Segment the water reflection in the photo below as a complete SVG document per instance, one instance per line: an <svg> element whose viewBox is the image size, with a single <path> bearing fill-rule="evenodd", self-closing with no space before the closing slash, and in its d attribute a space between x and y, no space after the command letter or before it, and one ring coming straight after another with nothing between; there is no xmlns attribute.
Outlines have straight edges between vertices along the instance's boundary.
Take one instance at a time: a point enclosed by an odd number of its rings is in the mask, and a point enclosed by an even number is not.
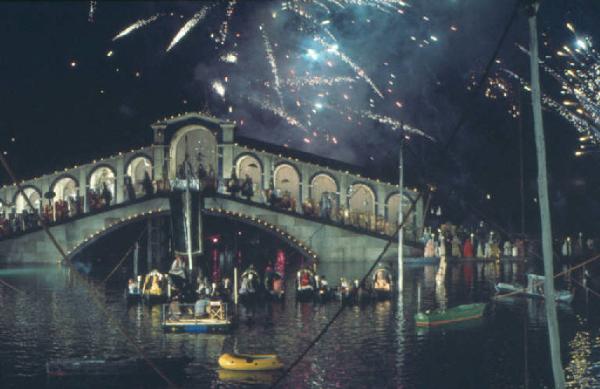
<svg viewBox="0 0 600 389"><path fill-rule="evenodd" d="M523 387L524 363L527 357L530 387L551 386L543 301L517 298L501 303L492 303L482 321L431 331L416 330L413 319L420 303L425 310L490 299L495 281L515 282L523 279L524 265L519 263L466 262L456 263L441 261L439 265L412 266L405 269L404 291L401 298L348 308L330 330L283 383L282 387L314 388L343 387L361 388L386 387L491 387L514 388ZM22 294L0 287L0 302L3 312L0 316L0 387L45 387L44 366L47 359L91 355L133 355L132 346L122 338L101 312L93 305L85 284L75 280L69 270L53 266L41 268L24 267L0 269L0 277L28 293ZM265 374L241 376L218 371L217 357L224 352L261 353L277 352L288 365L323 327L339 307L338 303L318 304L306 303L296 304L293 293L288 293L283 303L260 304L251 312L240 306L242 320L232 335L164 334L160 326L161 311L159 306L125 305L120 288L108 287L101 292L108 309L138 343L151 355L186 355L194 359L182 378L184 387L237 387L252 383L268 385L272 378ZM596 375L600 374L600 344L597 321L576 320L572 310L561 308L559 312L561 335L567 345L563 349L570 387L598 386ZM355 278L368 268L368 264L346 264L323 263L318 272L333 280L342 275ZM220 270L226 267L227 256L216 255ZM113 387L131 387L132 382L116 382ZM597 308L589 308L591 319L598 312ZM290 291L294 281L288 278L286 286ZM524 354L524 341L528 344L529 356ZM527 332L523 332L523 321L527 322ZM433 369L444 374L431 374Z"/></svg>

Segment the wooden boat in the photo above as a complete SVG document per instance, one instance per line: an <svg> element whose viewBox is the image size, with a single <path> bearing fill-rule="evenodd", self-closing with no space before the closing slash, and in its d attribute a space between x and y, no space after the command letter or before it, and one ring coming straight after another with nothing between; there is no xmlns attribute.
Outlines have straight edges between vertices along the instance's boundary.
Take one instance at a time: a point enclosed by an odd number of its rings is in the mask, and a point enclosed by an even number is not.
<svg viewBox="0 0 600 389"><path fill-rule="evenodd" d="M285 293L284 285L284 281L282 275L278 272L269 272L265 275L264 282L264 286L268 296L275 300L283 300Z"/></svg>
<svg viewBox="0 0 600 389"><path fill-rule="evenodd" d="M206 312L195 312L195 306L192 304L179 304L174 307L178 307L178 312L170 312L174 309L172 305L163 305L161 325L164 332L177 333L227 333L231 331L233 326L232 322L227 313L227 305L219 301L211 301L206 308Z"/></svg>
<svg viewBox="0 0 600 389"><path fill-rule="evenodd" d="M415 316L416 325L419 327L427 327L444 325L454 323L471 320L478 319L483 316L486 305L485 303L474 303L472 304L466 304L443 310L438 309L433 311L418 312Z"/></svg>
<svg viewBox="0 0 600 389"><path fill-rule="evenodd" d="M243 303L248 303L252 302L256 300L258 294L258 290L260 282L260 277L258 273L252 264L241 275L241 285L239 291L240 301Z"/></svg>
<svg viewBox="0 0 600 389"><path fill-rule="evenodd" d="M393 278L391 272L387 267L383 266L379 266L374 270L372 280L372 292L375 298L381 300L390 299L393 294Z"/></svg>
<svg viewBox="0 0 600 389"><path fill-rule="evenodd" d="M528 274L527 279L528 283L526 287L507 283L497 283L494 288L500 293L513 293L517 295L523 295L528 297L541 298L545 298L544 283L545 276L532 274ZM565 290L555 290L555 301L570 304L575 296L572 292Z"/></svg>
<svg viewBox="0 0 600 389"><path fill-rule="evenodd" d="M142 358L71 358L48 361L46 365L46 372L49 377L71 377L94 376L144 376L149 374L153 374L154 371L147 361ZM192 359L185 357L163 357L161 358L150 358L150 362L164 371L182 370Z"/></svg>
<svg viewBox="0 0 600 389"><path fill-rule="evenodd" d="M283 368L283 364L276 354L233 354L225 353L219 357L218 363L220 367L227 370L244 371L262 371L275 370Z"/></svg>
<svg viewBox="0 0 600 389"><path fill-rule="evenodd" d="M307 268L303 268L297 272L296 283L296 299L299 301L309 301L313 299L315 288L315 275L311 270Z"/></svg>

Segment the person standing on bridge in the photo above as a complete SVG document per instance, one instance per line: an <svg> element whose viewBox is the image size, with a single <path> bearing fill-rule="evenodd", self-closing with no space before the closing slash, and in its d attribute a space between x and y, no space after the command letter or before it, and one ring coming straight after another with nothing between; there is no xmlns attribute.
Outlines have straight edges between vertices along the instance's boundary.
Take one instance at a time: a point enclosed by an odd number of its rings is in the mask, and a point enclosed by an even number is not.
<svg viewBox="0 0 600 389"><path fill-rule="evenodd" d="M105 181L103 184L103 188L101 194L101 196L104 202L104 206L109 207L112 200L112 194L107 185Z"/></svg>
<svg viewBox="0 0 600 389"><path fill-rule="evenodd" d="M246 197L247 200L250 201L254 193L253 190L253 182L251 177L247 174L246 173L245 178L245 179L241 187L241 190L242 196Z"/></svg>

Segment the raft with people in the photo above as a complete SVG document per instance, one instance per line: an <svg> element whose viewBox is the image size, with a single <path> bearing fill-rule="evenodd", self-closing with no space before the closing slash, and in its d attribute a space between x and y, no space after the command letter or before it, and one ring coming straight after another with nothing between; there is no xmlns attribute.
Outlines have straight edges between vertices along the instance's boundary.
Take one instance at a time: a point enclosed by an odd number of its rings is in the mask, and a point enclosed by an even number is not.
<svg viewBox="0 0 600 389"><path fill-rule="evenodd" d="M176 297L169 305L163 305L161 325L165 332L176 333L180 332L193 333L227 333L231 331L233 323L227 312L227 304L221 301L209 300L204 296L200 296L198 300L195 304L179 304Z"/></svg>

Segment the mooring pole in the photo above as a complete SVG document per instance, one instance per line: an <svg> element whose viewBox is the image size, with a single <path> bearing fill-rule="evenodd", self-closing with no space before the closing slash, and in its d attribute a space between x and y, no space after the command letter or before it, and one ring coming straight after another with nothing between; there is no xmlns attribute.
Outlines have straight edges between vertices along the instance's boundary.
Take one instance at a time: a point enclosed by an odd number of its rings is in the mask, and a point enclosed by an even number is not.
<svg viewBox="0 0 600 389"><path fill-rule="evenodd" d="M539 1L533 0L529 8L530 61L531 75L531 92L538 171L538 194L541 219L542 249L545 275L544 284L546 313L551 359L555 388L560 389L565 388L565 379L561 360L559 328L557 317L555 295L552 240L551 217L549 202L545 141L543 124L541 100L541 92L539 72L539 62L536 14L539 8Z"/></svg>

